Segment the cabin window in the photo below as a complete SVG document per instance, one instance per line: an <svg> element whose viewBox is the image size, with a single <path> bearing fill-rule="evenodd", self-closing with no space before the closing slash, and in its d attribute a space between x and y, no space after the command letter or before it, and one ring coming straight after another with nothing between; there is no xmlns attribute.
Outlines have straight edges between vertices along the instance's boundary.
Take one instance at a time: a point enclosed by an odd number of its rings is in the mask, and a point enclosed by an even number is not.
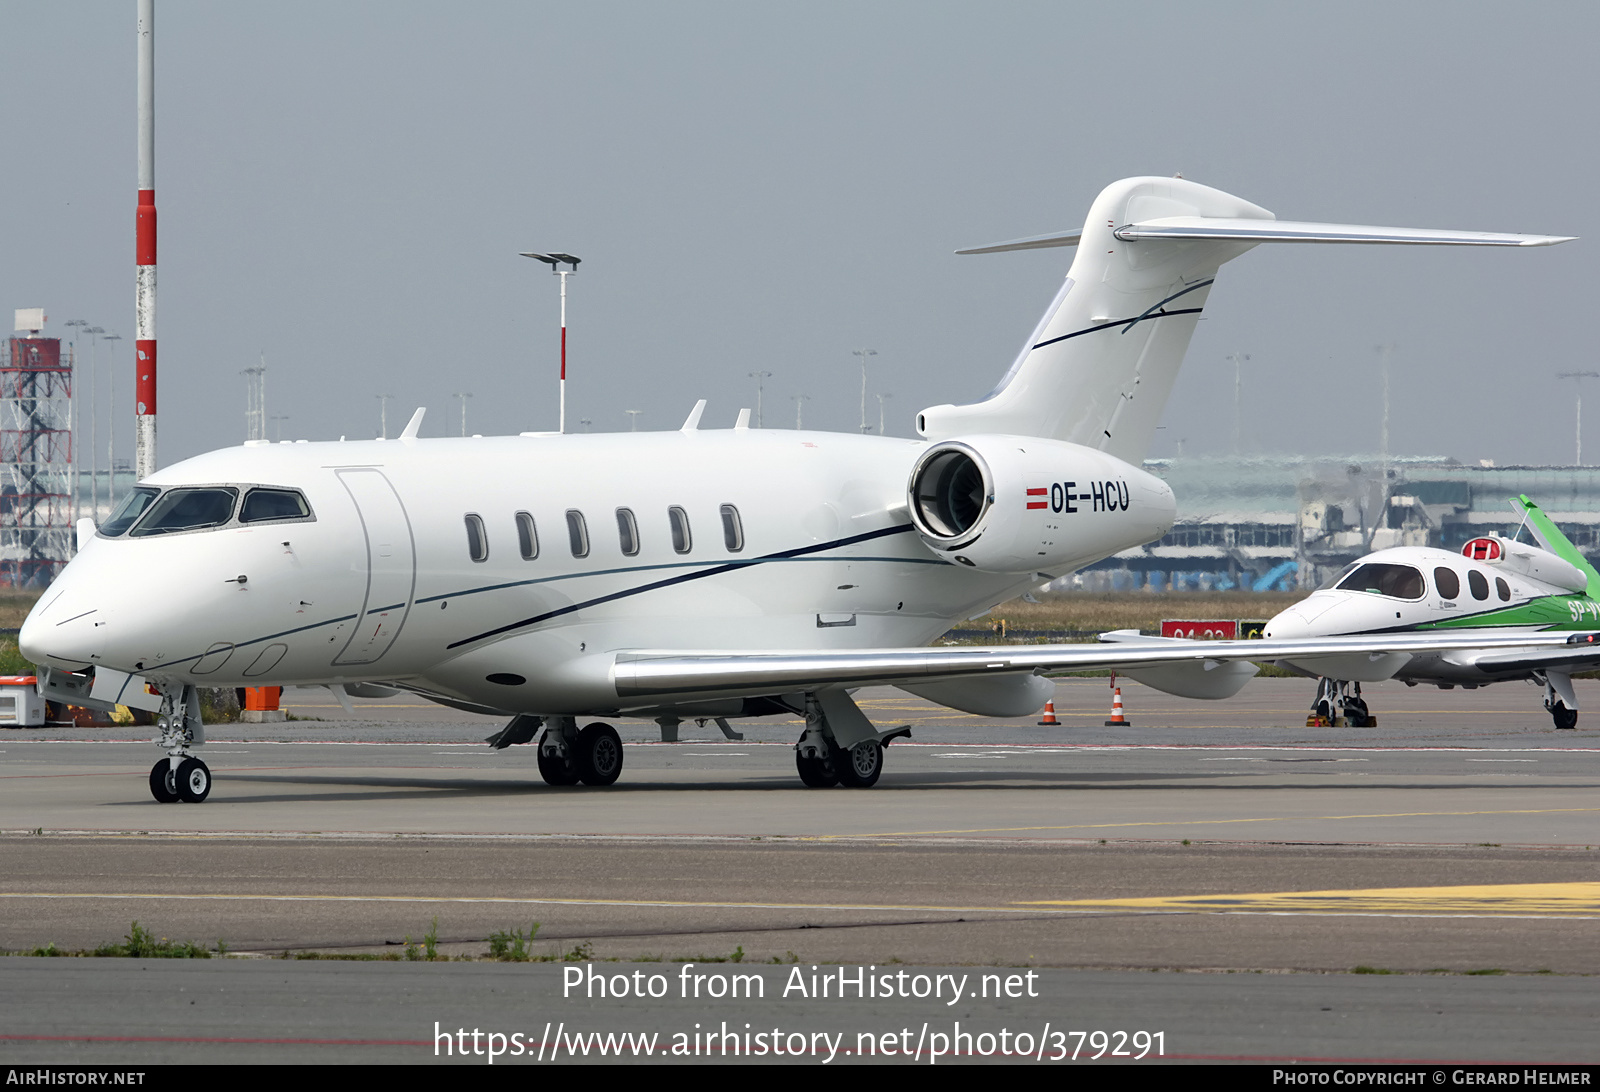
<svg viewBox="0 0 1600 1092"><path fill-rule="evenodd" d="M464 519L470 559L477 564L486 561L488 554L488 547L485 526L481 517L475 514L467 514Z"/></svg>
<svg viewBox="0 0 1600 1092"><path fill-rule="evenodd" d="M1487 600L1489 595L1489 589L1486 577L1480 572L1472 569L1468 574L1468 585L1474 600Z"/></svg>
<svg viewBox="0 0 1600 1092"><path fill-rule="evenodd" d="M1511 598L1511 591L1508 584L1503 578L1497 577L1495 583L1498 596L1501 601L1509 602Z"/></svg>
<svg viewBox="0 0 1600 1092"><path fill-rule="evenodd" d="M634 513L629 508L618 508L616 512L616 517L621 551L624 556L632 557L639 553L640 547L637 523Z"/></svg>
<svg viewBox="0 0 1600 1092"><path fill-rule="evenodd" d="M309 507L303 496L296 490L256 488L247 492L239 516L241 523L299 519L310 517Z"/></svg>
<svg viewBox="0 0 1600 1092"><path fill-rule="evenodd" d="M1459 597L1460 589L1460 583L1458 575L1454 570L1442 566L1435 569L1433 573L1435 584L1441 598L1445 600L1453 600Z"/></svg>
<svg viewBox="0 0 1600 1092"><path fill-rule="evenodd" d="M588 535L585 518L579 510L567 510L566 517L570 548L573 558L586 558L590 552Z"/></svg>
<svg viewBox="0 0 1600 1092"><path fill-rule="evenodd" d="M692 539L687 511L681 507L673 506L668 509L672 546L675 552L679 554L688 554L692 548Z"/></svg>
<svg viewBox="0 0 1600 1092"><path fill-rule="evenodd" d="M532 515L524 511L518 511L515 517L520 553L523 560L535 560L538 556L539 548L536 527Z"/></svg>
<svg viewBox="0 0 1600 1092"><path fill-rule="evenodd" d="M128 494L99 531L103 536L112 537L122 534L146 511L159 494L159 490L152 488L137 488Z"/></svg>
<svg viewBox="0 0 1600 1092"><path fill-rule="evenodd" d="M1371 563L1359 565L1336 585L1341 590L1354 590L1403 599L1414 600L1422 598L1424 591L1424 581L1420 570L1404 565Z"/></svg>
<svg viewBox="0 0 1600 1092"><path fill-rule="evenodd" d="M744 535L741 518L736 507L730 504L723 504L720 509L721 518L726 549L730 552L741 552L744 547Z"/></svg>
<svg viewBox="0 0 1600 1092"><path fill-rule="evenodd" d="M131 533L132 537L139 537L210 528L224 525L231 518L238 495L237 489L226 487L184 488L170 490L156 501Z"/></svg>

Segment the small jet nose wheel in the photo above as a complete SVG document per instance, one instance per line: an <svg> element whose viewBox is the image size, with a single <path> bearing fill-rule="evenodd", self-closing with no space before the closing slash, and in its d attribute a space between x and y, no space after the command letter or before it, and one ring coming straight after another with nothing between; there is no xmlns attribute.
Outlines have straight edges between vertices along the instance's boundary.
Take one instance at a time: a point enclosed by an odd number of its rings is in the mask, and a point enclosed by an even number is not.
<svg viewBox="0 0 1600 1092"><path fill-rule="evenodd" d="M1551 706L1549 710L1552 716L1554 727L1561 730L1568 730L1576 728L1578 717L1578 711L1558 702Z"/></svg>
<svg viewBox="0 0 1600 1092"><path fill-rule="evenodd" d="M181 801L187 803L201 803L208 797L211 786L211 777L209 769L203 761L191 756L180 763L175 776L176 790Z"/></svg>
<svg viewBox="0 0 1600 1092"><path fill-rule="evenodd" d="M168 758L162 758L153 767L150 774L150 787L152 795L158 803L173 803L179 800L176 777Z"/></svg>

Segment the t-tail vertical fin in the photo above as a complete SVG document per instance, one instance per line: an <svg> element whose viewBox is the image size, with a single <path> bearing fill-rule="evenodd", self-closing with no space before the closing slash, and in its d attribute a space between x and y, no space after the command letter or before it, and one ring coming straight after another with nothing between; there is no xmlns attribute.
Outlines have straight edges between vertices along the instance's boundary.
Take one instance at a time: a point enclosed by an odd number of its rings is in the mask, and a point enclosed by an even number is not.
<svg viewBox="0 0 1600 1092"><path fill-rule="evenodd" d="M1219 267L1264 242L1529 246L1564 241L1553 237L1277 221L1271 212L1229 194L1178 178L1143 177L1114 182L1095 199L1081 232L1061 232L961 251L981 253L1075 245L1079 248L1064 285L999 385L979 403L929 407L918 416L919 431L931 441L980 432L1048 437L1093 447L1136 464L1146 453Z"/></svg>

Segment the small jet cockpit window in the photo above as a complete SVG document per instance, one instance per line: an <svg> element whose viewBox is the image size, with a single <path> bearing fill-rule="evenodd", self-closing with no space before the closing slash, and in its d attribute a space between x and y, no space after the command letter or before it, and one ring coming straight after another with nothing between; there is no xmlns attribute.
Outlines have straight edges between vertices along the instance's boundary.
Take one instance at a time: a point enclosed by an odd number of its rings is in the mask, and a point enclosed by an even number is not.
<svg viewBox="0 0 1600 1092"><path fill-rule="evenodd" d="M99 533L108 537L114 537L123 533L144 513L159 494L159 489L145 487L135 489L129 493L107 521L99 529Z"/></svg>
<svg viewBox="0 0 1600 1092"><path fill-rule="evenodd" d="M1468 572L1468 583L1473 598L1477 600L1487 600L1489 595L1489 589L1487 580L1483 574L1475 569Z"/></svg>
<svg viewBox="0 0 1600 1092"><path fill-rule="evenodd" d="M726 549L730 552L741 552L744 547L744 535L740 515L736 507L730 504L725 504L720 507L720 511Z"/></svg>
<svg viewBox="0 0 1600 1092"><path fill-rule="evenodd" d="M218 527L230 521L239 492L232 487L174 488L162 495L132 530L131 537L140 537Z"/></svg>
<svg viewBox="0 0 1600 1092"><path fill-rule="evenodd" d="M1351 574L1359 567L1359 563L1351 563L1323 583L1317 590L1329 590L1337 588L1342 584L1343 580Z"/></svg>
<svg viewBox="0 0 1600 1092"><path fill-rule="evenodd" d="M1403 599L1414 600L1422 598L1424 591L1423 577L1420 571L1410 566L1390 564L1369 563L1360 565L1337 585L1338 590L1354 590Z"/></svg>
<svg viewBox="0 0 1600 1092"><path fill-rule="evenodd" d="M239 517L241 523L304 519L310 516L310 510L304 497L296 490L273 488L253 488L246 493Z"/></svg>
<svg viewBox="0 0 1600 1092"><path fill-rule="evenodd" d="M1452 569L1443 566L1435 568L1433 573L1435 585L1442 600L1453 600L1459 597L1460 591L1460 582L1458 574Z"/></svg>

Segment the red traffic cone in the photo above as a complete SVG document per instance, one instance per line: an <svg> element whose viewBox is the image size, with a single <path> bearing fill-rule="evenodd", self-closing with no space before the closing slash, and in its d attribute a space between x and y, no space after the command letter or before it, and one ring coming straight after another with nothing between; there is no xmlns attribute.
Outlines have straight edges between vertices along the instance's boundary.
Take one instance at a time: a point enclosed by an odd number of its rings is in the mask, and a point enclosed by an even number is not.
<svg viewBox="0 0 1600 1092"><path fill-rule="evenodd" d="M1046 702L1043 714L1043 719L1038 722L1038 726L1059 726L1059 722L1056 716L1053 706L1053 700Z"/></svg>
<svg viewBox="0 0 1600 1092"><path fill-rule="evenodd" d="M1132 722L1124 717L1120 686L1114 687L1114 693L1111 719L1104 722L1105 726L1130 726Z"/></svg>

